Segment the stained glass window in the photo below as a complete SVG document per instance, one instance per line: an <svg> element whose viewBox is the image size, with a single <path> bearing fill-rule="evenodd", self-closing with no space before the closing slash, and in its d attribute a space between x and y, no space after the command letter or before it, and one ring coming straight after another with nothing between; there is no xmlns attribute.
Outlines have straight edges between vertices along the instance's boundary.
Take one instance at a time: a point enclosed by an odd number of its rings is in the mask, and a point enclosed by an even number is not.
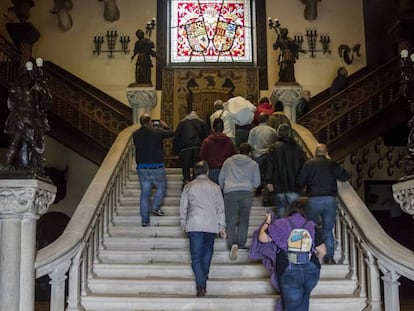
<svg viewBox="0 0 414 311"><path fill-rule="evenodd" d="M252 40L252 23L251 0L171 0L169 10L170 17L169 22L170 64L199 63L253 63Z"/></svg>

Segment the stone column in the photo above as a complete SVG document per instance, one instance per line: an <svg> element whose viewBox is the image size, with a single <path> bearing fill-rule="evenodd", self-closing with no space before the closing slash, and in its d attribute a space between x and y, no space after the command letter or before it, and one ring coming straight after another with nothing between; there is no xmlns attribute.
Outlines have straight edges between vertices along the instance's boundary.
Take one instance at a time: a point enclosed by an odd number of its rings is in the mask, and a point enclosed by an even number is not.
<svg viewBox="0 0 414 311"><path fill-rule="evenodd" d="M36 250L36 222L40 215L45 213L55 198L56 190L55 186L39 180L33 179L0 179L0 302L0 311L30 311L34 310L35 291L35 271L34 267Z"/></svg>
<svg viewBox="0 0 414 311"><path fill-rule="evenodd" d="M152 109L156 106L157 100L155 87L149 86L129 86L126 90L127 96L129 103L132 108L133 118L133 123L139 123L139 119L141 115L145 113L150 114Z"/></svg>
<svg viewBox="0 0 414 311"><path fill-rule="evenodd" d="M277 83L274 87L270 99L273 104L278 100L284 104L284 112L289 119L293 122L296 122L296 107L301 96L302 88L299 84L293 83L294 84L288 83Z"/></svg>

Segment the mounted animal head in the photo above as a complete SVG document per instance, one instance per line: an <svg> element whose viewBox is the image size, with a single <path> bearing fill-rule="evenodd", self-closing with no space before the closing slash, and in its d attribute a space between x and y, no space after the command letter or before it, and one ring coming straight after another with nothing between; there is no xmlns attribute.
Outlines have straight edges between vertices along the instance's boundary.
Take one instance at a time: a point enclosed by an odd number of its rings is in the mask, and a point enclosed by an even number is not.
<svg viewBox="0 0 414 311"><path fill-rule="evenodd" d="M317 8L317 2L319 2L322 0L300 0L304 5L305 3L304 18L309 21L315 21L318 15Z"/></svg>
<svg viewBox="0 0 414 311"><path fill-rule="evenodd" d="M354 59L354 53L357 57L361 57L360 50L361 45L359 44L355 44L352 49L348 46L344 44L342 44L338 47L338 51L340 58L342 58L346 64L351 65Z"/></svg>
<svg viewBox="0 0 414 311"><path fill-rule="evenodd" d="M120 16L120 11L117 5L116 0L97 0L100 2L104 2L104 17L106 21L113 22L119 20Z"/></svg>
<svg viewBox="0 0 414 311"><path fill-rule="evenodd" d="M73 24L71 15L67 12L73 8L73 4L72 0L54 0L54 7L49 11L53 14L56 14L58 18L58 24L59 28L63 31L67 31L71 28Z"/></svg>

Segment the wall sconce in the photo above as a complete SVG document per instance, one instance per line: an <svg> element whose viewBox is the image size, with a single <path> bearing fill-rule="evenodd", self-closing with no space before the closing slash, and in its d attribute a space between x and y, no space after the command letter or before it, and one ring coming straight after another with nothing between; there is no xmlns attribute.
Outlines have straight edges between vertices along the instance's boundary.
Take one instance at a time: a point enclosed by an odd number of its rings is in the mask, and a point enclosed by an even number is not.
<svg viewBox="0 0 414 311"><path fill-rule="evenodd" d="M128 46L130 41L130 37L128 36L120 36L121 49L119 50L116 49L116 43L118 36L118 34L116 30L115 31L111 30L112 31L107 31L106 36L107 46L107 50L102 50L102 45L105 41L103 36L95 36L93 41L94 43L94 47L93 54L96 55L100 55L100 53L109 53L108 57L110 58L114 58L113 52L114 53L118 52L122 52L126 54L127 54L131 51L128 48Z"/></svg>
<svg viewBox="0 0 414 311"><path fill-rule="evenodd" d="M146 32L145 32L148 37L148 39L150 39L152 32L153 29L154 31L156 24L156 19L154 18L152 18L152 20L147 22L146 27Z"/></svg>
<svg viewBox="0 0 414 311"><path fill-rule="evenodd" d="M313 58L316 56L315 53L321 52L324 54L330 54L331 52L330 48L329 47L331 40L329 35L327 34L323 34L319 35L319 41L322 45L322 49L320 50L316 49L318 34L316 29L307 29L305 35L308 46L308 49L303 49L303 43L304 41L303 34L300 33L294 36L294 39L298 46L300 52L305 53L310 52L310 56Z"/></svg>

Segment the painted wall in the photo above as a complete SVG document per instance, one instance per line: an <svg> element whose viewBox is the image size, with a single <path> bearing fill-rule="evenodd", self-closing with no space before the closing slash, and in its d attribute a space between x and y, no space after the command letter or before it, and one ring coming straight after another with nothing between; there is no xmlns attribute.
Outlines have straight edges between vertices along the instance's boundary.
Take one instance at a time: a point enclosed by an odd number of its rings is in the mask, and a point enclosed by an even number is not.
<svg viewBox="0 0 414 311"><path fill-rule="evenodd" d="M117 2L121 13L121 19L112 23L105 21L103 14L103 3L96 1L74 1L74 8L70 11L73 21L73 27L66 32L62 32L57 25L57 17L49 12L53 5L53 1L37 1L35 6L31 10L30 21L41 31L41 36L34 48L34 56L42 57L55 63L128 105L125 93L126 87L134 81L135 65L130 60L131 54L116 53L115 58L110 59L104 54L95 57L92 53L94 47L92 39L96 35L104 35L107 30L116 30L122 34L129 35L131 39L130 47L133 48L136 30L145 27L147 21L156 16L156 0L123 0ZM313 95L329 87L336 74L337 68L344 65L337 51L339 44L345 44L352 46L357 43L362 44L361 52L363 57L355 59L352 65L346 65L350 74L365 66L364 47L364 33L362 0L334 0L318 2L318 18L312 23L305 20L303 15L305 6L298 0L268 0L266 5L267 17L278 18L283 26L288 28L290 37L299 32L305 33L306 28L313 27L320 33L328 33L332 39L332 55L319 55L313 59L306 55L301 55L295 67L297 81L306 89L310 89ZM269 90L261 90L261 95L268 95L278 79L277 52L271 48L276 36L273 30L267 29L268 53L268 69ZM0 7L2 13L11 5L11 1L1 1ZM158 104L153 111L153 117L160 117L160 108ZM0 23L0 32L5 33L4 27ZM151 38L156 43L156 31ZM153 83L155 80L155 66L153 72ZM5 18L1 17L1 23L5 24Z"/></svg>
<svg viewBox="0 0 414 311"><path fill-rule="evenodd" d="M99 167L56 141L50 137L46 137L46 149L44 155L46 159L45 167L52 167L57 168L60 170L64 170L67 165L68 167L68 171L66 175L67 179L67 190L66 197L56 204L52 204L48 211L48 212L55 211L61 212L69 216L71 216L78 205L88 187L96 173Z"/></svg>

